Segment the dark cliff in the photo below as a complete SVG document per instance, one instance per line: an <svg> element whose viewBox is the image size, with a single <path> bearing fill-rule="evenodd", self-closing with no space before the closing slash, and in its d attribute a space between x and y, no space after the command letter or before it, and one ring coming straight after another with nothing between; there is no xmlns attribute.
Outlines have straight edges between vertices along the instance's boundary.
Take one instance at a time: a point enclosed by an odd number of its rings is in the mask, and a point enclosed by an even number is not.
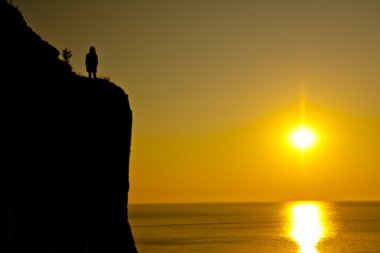
<svg viewBox="0 0 380 253"><path fill-rule="evenodd" d="M120 87L106 80L92 79L76 75L67 64L59 59L59 51L42 39L28 27L19 11L4 0L0 0L0 47L2 52L0 58L0 252L36 252L40 253L67 252L137 252L127 217L127 210L129 183L128 179L132 118L128 97Z"/></svg>

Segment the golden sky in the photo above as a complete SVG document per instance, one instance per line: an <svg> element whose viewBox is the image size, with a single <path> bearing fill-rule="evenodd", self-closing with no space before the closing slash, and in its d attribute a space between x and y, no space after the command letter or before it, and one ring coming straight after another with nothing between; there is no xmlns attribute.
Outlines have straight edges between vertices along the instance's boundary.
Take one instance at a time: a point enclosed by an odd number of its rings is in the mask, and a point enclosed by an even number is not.
<svg viewBox="0 0 380 253"><path fill-rule="evenodd" d="M299 200L380 200L380 1L374 0L158 0L64 0L14 0L30 26L44 39L60 50L67 47L73 54L71 61L74 71L85 75L84 57L90 46L95 46L99 57L99 77L108 77L123 88L129 95L134 118L133 129L130 176L131 180L130 201L134 203ZM314 148L301 153L290 146L286 136L302 119L318 133L319 141Z"/></svg>

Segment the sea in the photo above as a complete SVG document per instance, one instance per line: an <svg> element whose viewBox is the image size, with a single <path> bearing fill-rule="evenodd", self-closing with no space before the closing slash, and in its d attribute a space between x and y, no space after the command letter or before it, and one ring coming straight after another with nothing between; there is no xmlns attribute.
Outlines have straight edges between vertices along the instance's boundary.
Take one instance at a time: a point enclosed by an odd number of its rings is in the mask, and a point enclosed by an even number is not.
<svg viewBox="0 0 380 253"><path fill-rule="evenodd" d="M169 204L129 204L129 220L137 248L139 253L234 253L376 253L380 253L380 202L288 202L274 203L233 203Z"/></svg>

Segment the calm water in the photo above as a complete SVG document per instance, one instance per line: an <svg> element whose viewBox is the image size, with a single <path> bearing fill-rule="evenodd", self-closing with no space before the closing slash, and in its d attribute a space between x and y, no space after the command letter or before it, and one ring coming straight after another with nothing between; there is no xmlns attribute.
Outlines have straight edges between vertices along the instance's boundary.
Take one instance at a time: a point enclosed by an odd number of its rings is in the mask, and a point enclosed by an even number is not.
<svg viewBox="0 0 380 253"><path fill-rule="evenodd" d="M233 252L238 253L254 252L265 253L297 252L304 253L334 253L380 252L380 202L352 202L339 203L317 202L288 202L286 203L205 204L129 205L130 222L137 247L140 253L188 253L192 252L227 253Z"/></svg>

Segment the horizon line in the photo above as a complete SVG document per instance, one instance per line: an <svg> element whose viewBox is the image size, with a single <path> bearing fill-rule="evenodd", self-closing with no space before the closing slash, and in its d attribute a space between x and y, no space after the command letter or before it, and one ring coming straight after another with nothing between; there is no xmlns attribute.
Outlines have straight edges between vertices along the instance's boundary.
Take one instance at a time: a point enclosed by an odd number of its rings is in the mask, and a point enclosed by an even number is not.
<svg viewBox="0 0 380 253"><path fill-rule="evenodd" d="M130 205L170 205L179 204L177 205L184 204L182 205L191 204L254 204L277 203L298 202L315 202L336 203L360 203L358 202L365 203L373 203L380 202L380 198L376 200L272 200L250 201L213 201L205 202L207 201L191 202L132 202L127 204Z"/></svg>

